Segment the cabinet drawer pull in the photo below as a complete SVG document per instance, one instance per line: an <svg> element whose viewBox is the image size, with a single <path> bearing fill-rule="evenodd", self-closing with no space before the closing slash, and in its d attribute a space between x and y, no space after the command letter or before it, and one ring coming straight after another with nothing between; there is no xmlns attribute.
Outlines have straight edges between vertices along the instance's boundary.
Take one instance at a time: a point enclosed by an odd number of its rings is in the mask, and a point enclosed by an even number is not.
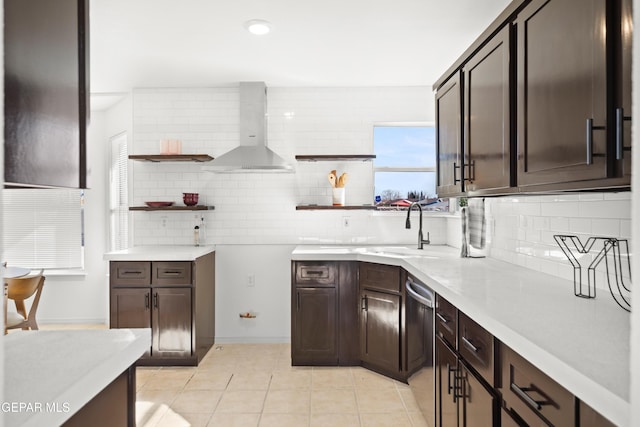
<svg viewBox="0 0 640 427"><path fill-rule="evenodd" d="M631 121L631 116L624 116L624 112L623 108L617 108L616 111L616 159L621 161L624 157L624 151L631 151L631 147L624 147L624 121Z"/></svg>
<svg viewBox="0 0 640 427"><path fill-rule="evenodd" d="M307 270L305 271L307 275L323 275L324 273L324 271L322 270Z"/></svg>
<svg viewBox="0 0 640 427"><path fill-rule="evenodd" d="M128 275L138 275L143 274L143 272L139 270L122 270L120 274L121 276Z"/></svg>
<svg viewBox="0 0 640 427"><path fill-rule="evenodd" d="M161 271L160 274L167 275L180 275L184 273L181 271L171 270L167 270L165 271Z"/></svg>
<svg viewBox="0 0 640 427"><path fill-rule="evenodd" d="M450 322L448 319L441 314L440 313L436 313L436 315L440 321L444 324L446 324Z"/></svg>
<svg viewBox="0 0 640 427"><path fill-rule="evenodd" d="M466 347L470 349L472 351L476 353L479 351L479 348L474 345L468 338L463 335L462 338L462 340Z"/></svg>
<svg viewBox="0 0 640 427"><path fill-rule="evenodd" d="M593 126L593 118L588 118L586 121L586 165L593 165L593 157L596 156L601 157L605 154L593 154L593 130L604 130L607 128L604 126Z"/></svg>
<svg viewBox="0 0 640 427"><path fill-rule="evenodd" d="M550 403L546 401L538 401L532 398L527 392L532 391L537 391L532 387L524 387L522 388L515 384L516 383L511 383L510 386L511 390L522 399L528 405L539 412L542 408L542 405L546 405Z"/></svg>

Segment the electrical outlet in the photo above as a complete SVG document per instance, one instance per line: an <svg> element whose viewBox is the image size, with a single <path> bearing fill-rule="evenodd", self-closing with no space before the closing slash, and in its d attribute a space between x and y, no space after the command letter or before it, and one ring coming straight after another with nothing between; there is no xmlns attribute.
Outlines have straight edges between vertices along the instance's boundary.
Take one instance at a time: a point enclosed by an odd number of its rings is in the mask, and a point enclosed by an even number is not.
<svg viewBox="0 0 640 427"><path fill-rule="evenodd" d="M255 285L255 274L248 274L247 277L247 286L250 287L254 287Z"/></svg>
<svg viewBox="0 0 640 427"><path fill-rule="evenodd" d="M343 224L343 228L347 228L350 227L350 217L346 217L346 215L343 219L342 224Z"/></svg>

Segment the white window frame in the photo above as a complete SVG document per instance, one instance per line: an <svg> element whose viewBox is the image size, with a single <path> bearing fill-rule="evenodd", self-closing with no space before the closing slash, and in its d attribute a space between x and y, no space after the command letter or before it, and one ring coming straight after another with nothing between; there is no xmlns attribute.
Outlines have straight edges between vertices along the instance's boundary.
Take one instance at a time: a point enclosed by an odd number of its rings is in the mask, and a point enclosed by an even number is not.
<svg viewBox="0 0 640 427"><path fill-rule="evenodd" d="M372 169L373 179L372 181L374 185L372 189L372 193L375 193L375 176L377 172L430 172L437 173L437 151L436 154L436 164L432 167L397 167L375 166L375 161ZM372 131L372 145L375 155L375 142L373 137L375 127L431 127L435 128L436 125L434 121L419 121L417 122L377 122L373 124ZM392 210L384 210L380 212L395 212ZM372 194L372 200L376 195Z"/></svg>

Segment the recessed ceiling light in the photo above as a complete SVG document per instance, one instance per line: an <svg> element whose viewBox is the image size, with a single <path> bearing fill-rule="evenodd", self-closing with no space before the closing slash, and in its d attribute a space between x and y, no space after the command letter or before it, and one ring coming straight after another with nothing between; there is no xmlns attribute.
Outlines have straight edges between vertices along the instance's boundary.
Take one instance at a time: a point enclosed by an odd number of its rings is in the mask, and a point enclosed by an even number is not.
<svg viewBox="0 0 640 427"><path fill-rule="evenodd" d="M270 22L263 20L257 19L247 21L244 25L246 29L250 32L255 35L263 35L268 34L271 30L271 26Z"/></svg>

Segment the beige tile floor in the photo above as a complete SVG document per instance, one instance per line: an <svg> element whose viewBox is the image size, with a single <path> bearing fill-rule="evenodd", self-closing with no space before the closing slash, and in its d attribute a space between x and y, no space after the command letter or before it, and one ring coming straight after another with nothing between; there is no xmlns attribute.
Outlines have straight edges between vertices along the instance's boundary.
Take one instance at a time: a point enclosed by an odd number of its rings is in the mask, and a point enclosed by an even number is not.
<svg viewBox="0 0 640 427"><path fill-rule="evenodd" d="M228 344L214 346L197 367L166 367L160 368L142 367L137 369L137 396L136 413L138 426L224 426L281 427L296 426L327 427L382 426L387 427L426 426L408 386L359 367L292 367L290 361L290 346L286 344Z"/></svg>
<svg viewBox="0 0 640 427"><path fill-rule="evenodd" d="M392 427L427 426L407 385L359 367L291 367L290 344L227 344L214 346L203 359L198 367L137 367L137 389L136 417L138 427L222 426L227 427ZM69 329L104 328L104 325L41 325L41 329Z"/></svg>

